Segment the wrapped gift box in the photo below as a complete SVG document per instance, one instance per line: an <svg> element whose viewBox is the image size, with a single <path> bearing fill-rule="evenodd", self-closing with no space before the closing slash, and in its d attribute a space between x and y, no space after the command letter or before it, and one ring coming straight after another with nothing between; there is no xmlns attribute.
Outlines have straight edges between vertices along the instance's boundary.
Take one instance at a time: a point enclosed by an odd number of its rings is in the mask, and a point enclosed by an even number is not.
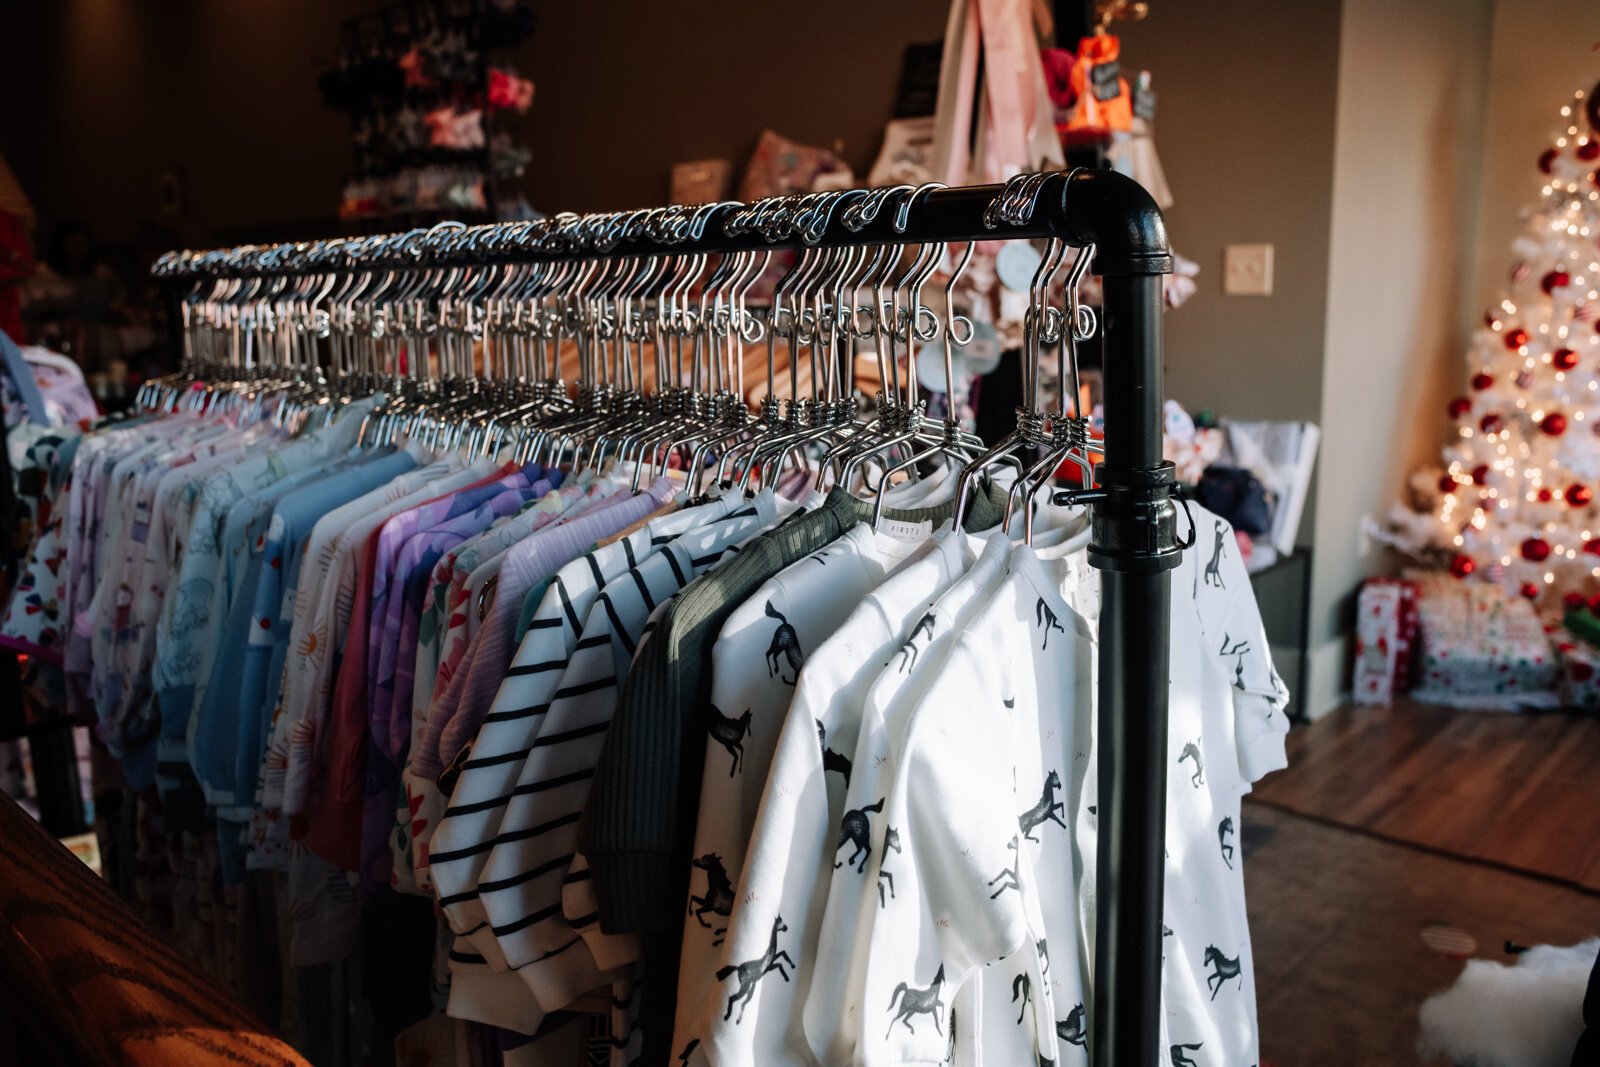
<svg viewBox="0 0 1600 1067"><path fill-rule="evenodd" d="M1417 588L1414 582L1392 578L1375 578L1364 583L1358 601L1357 642L1352 691L1355 702L1362 704L1389 704L1397 692L1402 691L1409 675L1410 654L1417 627Z"/></svg>
<svg viewBox="0 0 1600 1067"><path fill-rule="evenodd" d="M1551 636L1561 662L1560 689L1561 702L1564 706L1593 711L1600 707L1600 649L1566 630L1557 628Z"/></svg>
<svg viewBox="0 0 1600 1067"><path fill-rule="evenodd" d="M1530 600L1509 596L1493 584L1465 581L1434 572L1407 574L1418 585L1418 667L1413 695L1418 700L1466 708L1513 710L1524 707L1559 707L1560 661Z"/></svg>

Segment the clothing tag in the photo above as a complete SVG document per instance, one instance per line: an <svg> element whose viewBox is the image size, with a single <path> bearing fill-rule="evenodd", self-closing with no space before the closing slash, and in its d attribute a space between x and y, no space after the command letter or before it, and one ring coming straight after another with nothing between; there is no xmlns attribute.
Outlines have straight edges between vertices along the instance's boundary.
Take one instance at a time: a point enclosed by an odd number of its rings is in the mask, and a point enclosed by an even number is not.
<svg viewBox="0 0 1600 1067"><path fill-rule="evenodd" d="M894 540L910 544L919 544L931 536L932 528L931 520L916 522L884 518L878 523L877 532Z"/></svg>
<svg viewBox="0 0 1600 1067"><path fill-rule="evenodd" d="M1090 67L1090 81L1093 94L1099 101L1108 101L1120 96L1120 63L1117 59L1096 64Z"/></svg>

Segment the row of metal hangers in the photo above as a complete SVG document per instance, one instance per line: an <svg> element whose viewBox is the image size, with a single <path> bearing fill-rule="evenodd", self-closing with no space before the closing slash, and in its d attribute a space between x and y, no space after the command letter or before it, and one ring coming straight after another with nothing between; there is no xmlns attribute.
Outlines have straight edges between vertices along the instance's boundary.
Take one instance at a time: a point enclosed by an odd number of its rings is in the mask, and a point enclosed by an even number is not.
<svg viewBox="0 0 1600 1067"><path fill-rule="evenodd" d="M991 449L953 416L930 420L915 372L918 347L943 339L945 394L955 381L953 355L974 338L972 321L955 312L955 289L976 247L967 242L946 273L940 312L922 298L952 255L945 242L819 245L835 220L854 233L889 211L895 235L906 234L921 197L941 184L775 196L758 201L554 217L548 220L469 226L450 222L401 234L163 256L153 273L191 281L180 301L184 359L178 373L144 385L137 399L143 409L225 414L242 422L268 421L292 434L325 422L358 398L382 395L361 426L361 444L379 447L405 438L433 449L593 470L613 460L634 466L634 488L678 459L690 498L702 498L713 484L749 492L792 468L805 470L817 489L838 485L876 497L875 523L886 487L944 465L957 466L958 524L976 481L999 466L1015 471L1005 520L1021 506L1028 540L1035 499L1065 462L1077 466L1087 487L1100 449L1081 410L1077 347L1096 332L1096 316L1078 294L1095 249L1082 247L1067 269L1067 244L1048 238L1032 278L1024 326L1023 397L1014 431ZM748 294L774 261L770 248L714 254L670 248L700 236L718 214L725 234L801 241L799 253L780 272L767 309L757 308ZM988 225L1027 223L1050 174L1027 174L1009 181L984 214ZM764 344L766 391L757 411L746 402L746 357ZM857 386L857 354L874 354L882 388L864 405ZM1059 366L1053 408L1041 405L1039 365L1053 350ZM644 238L662 247L652 254L616 255L617 244Z"/></svg>

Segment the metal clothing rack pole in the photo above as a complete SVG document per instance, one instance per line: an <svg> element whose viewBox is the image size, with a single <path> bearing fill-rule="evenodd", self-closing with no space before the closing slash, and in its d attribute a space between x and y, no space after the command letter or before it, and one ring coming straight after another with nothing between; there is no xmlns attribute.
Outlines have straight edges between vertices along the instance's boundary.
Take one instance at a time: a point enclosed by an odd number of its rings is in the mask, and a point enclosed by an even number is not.
<svg viewBox="0 0 1600 1067"><path fill-rule="evenodd" d="M1175 537L1172 464L1162 461L1162 276L1173 267L1160 210L1142 186L1113 171L1080 170L1048 176L1024 220L986 220L987 211L1005 189L1000 185L928 190L898 227L892 206L853 229L836 209L808 233L795 226L726 225L747 208L734 202L656 214L655 224L622 225L640 213L617 213L615 226L586 225L574 215L539 223L492 225L469 230L431 231L329 244L168 255L156 264L156 274L174 279L225 274L296 274L378 266L409 267L605 256L640 256L866 244L981 241L1058 237L1075 246L1095 245L1094 271L1102 277L1105 435L1098 489L1077 495L1093 504L1089 562L1103 572L1099 643L1099 755L1097 920L1090 1039L1094 1067L1160 1067L1167 1051L1159 1047L1169 659L1170 573L1181 557Z"/></svg>

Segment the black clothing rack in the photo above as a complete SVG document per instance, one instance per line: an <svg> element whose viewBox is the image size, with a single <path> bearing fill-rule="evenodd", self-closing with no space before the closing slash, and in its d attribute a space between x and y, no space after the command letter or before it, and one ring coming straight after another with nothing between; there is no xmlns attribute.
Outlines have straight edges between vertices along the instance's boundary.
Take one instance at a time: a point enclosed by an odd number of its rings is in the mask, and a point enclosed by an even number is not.
<svg viewBox="0 0 1600 1067"><path fill-rule="evenodd" d="M407 268L556 259L664 255L870 244L983 241L1059 237L1074 247L1095 246L1093 269L1102 278L1105 436L1098 488L1071 495L1093 508L1089 562L1103 572L1099 626L1098 903L1090 1041L1094 1067L1155 1067L1166 1062L1160 1030L1171 570L1179 564L1182 548L1175 539L1174 466L1162 460L1162 282L1172 263L1160 210L1142 186L1111 170L1081 170L1045 176L1024 221L994 218L989 209L1010 186L992 185L921 190L897 229L896 211L887 207L866 223L833 209L808 233L795 227L726 225L747 208L734 202L668 212L618 213L613 228L585 229L557 219L527 228L482 227L477 241L456 230L437 241L421 230L387 239L164 256L155 273L178 280L224 274L283 275L387 265Z"/></svg>

